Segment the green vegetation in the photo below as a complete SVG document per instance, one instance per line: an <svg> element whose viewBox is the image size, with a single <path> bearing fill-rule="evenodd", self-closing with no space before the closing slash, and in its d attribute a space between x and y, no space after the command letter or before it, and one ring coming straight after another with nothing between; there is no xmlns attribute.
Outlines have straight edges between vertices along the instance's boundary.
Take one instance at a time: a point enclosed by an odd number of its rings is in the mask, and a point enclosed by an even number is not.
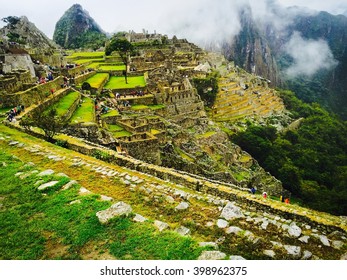
<svg viewBox="0 0 347 280"><path fill-rule="evenodd" d="M86 80L86 83L89 83L92 88L99 88L105 81L109 79L109 74L107 73L98 73Z"/></svg>
<svg viewBox="0 0 347 280"><path fill-rule="evenodd" d="M53 40L58 44L63 47L67 49L90 48L95 50L105 45L107 38L106 36L97 24L83 9L80 5L76 4L69 9L63 15L56 24L55 29L53 36Z"/></svg>
<svg viewBox="0 0 347 280"><path fill-rule="evenodd" d="M27 130L31 130L31 127L35 127L41 129L44 133L45 137L49 142L53 142L53 139L56 134L61 131L66 124L66 120L57 115L57 110L52 107L44 111L44 108L33 111L30 117L26 117L21 120L20 124Z"/></svg>
<svg viewBox="0 0 347 280"><path fill-rule="evenodd" d="M71 107L76 101L80 96L80 93L74 91L69 93L63 97L56 103L54 105L55 109L56 107L56 112L58 116L58 117L62 117L69 111Z"/></svg>
<svg viewBox="0 0 347 280"><path fill-rule="evenodd" d="M78 196L80 186L76 184L68 190L59 191L70 179L65 177L47 176L42 178L42 184L54 180L59 182L53 187L41 192L37 190L36 182L40 179L33 174L23 179L14 176L18 172L31 172L34 167L25 165L19 160L2 150L0 154L0 161L7 164L1 168L2 175L0 179L0 194L2 207L7 211L0 211L0 259L4 260L53 259L72 259L97 258L103 255L110 258L110 252L116 259L196 259L204 248L199 247L193 239L180 236L172 232L158 232L150 223L133 223L130 218L116 218L107 225L102 225L98 220L95 213L110 207L110 202L100 201L98 195ZM86 252L90 251L91 243L94 249L93 255L86 256ZM70 204L74 201L79 201L79 203Z"/></svg>
<svg viewBox="0 0 347 280"><path fill-rule="evenodd" d="M94 103L92 99L88 98L84 98L83 97L82 102L73 115L70 120L70 123L74 124L77 123L81 123L94 122L95 120L95 116Z"/></svg>
<svg viewBox="0 0 347 280"><path fill-rule="evenodd" d="M145 81L144 76L130 77L128 77L128 83L125 83L124 79L122 77L116 76L112 76L109 80L109 81L105 86L106 89L130 89L138 87L145 87L146 85Z"/></svg>
<svg viewBox="0 0 347 280"><path fill-rule="evenodd" d="M103 58L104 54L104 52L74 52L68 56L67 59L80 58Z"/></svg>
<svg viewBox="0 0 347 280"><path fill-rule="evenodd" d="M110 110L108 113L104 114L101 115L101 118L111 117L115 116L119 116L120 115L118 111L119 110Z"/></svg>
<svg viewBox="0 0 347 280"><path fill-rule="evenodd" d="M108 71L122 71L126 69L125 66L126 65L100 65L99 69L101 70Z"/></svg>
<svg viewBox="0 0 347 280"><path fill-rule="evenodd" d="M118 132L124 130L124 128L120 126L116 125L108 124L107 127L110 132Z"/></svg>
<svg viewBox="0 0 347 280"><path fill-rule="evenodd" d="M297 118L301 117L305 118L297 131L289 130L282 134L276 134L276 129L272 127L249 126L246 131L235 135L232 139L244 149L254 156L265 169L281 180L285 188L289 190L306 205L314 209L340 215L347 215L347 209L347 124L336 117L331 115L317 104L306 104L296 98L292 92L282 91L280 93L287 107L293 114Z"/></svg>
<svg viewBox="0 0 347 280"><path fill-rule="evenodd" d="M125 130L121 130L123 131L119 131L113 132L113 136L116 138L125 137L127 137L132 135L132 133Z"/></svg>
<svg viewBox="0 0 347 280"><path fill-rule="evenodd" d="M219 73L217 72L212 72L205 78L194 78L193 81L193 85L197 88L198 92L202 99L208 107L212 107L216 99L216 98L218 91L218 81Z"/></svg>
<svg viewBox="0 0 347 280"><path fill-rule="evenodd" d="M105 52L106 56L110 56L113 51L119 52L118 53L125 66L125 69L127 69L128 64L129 64L128 60L128 56L134 51L134 47L124 36L120 36L120 34L116 34L110 41L106 47ZM123 71L125 79L125 83L128 84L127 74L127 70Z"/></svg>

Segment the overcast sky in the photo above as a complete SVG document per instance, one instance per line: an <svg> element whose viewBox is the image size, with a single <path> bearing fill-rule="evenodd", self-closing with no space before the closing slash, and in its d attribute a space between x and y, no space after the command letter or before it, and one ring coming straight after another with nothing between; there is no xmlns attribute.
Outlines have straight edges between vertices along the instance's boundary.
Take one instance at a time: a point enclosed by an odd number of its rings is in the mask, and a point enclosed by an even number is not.
<svg viewBox="0 0 347 280"><path fill-rule="evenodd" d="M49 37L52 38L56 23L66 10L76 3L80 3L106 32L113 32L123 30L127 31L131 29L140 32L144 28L152 32L155 30L160 33L164 33L172 36L174 32L179 32L185 29L192 21L206 25L210 25L217 21L219 25L226 24L232 29L231 33L237 31L237 22L230 19L236 15L232 11L234 7L243 3L247 0L174 0L170 1L158 0L74 0L45 1L39 0L0 0L0 19L9 16L20 16L24 15ZM347 0L304 0L269 0L285 6L294 6L292 5L305 6L314 10L324 10L334 14L343 13L347 11ZM190 27L190 31L180 33L189 37L194 30ZM248 0L256 4L265 0ZM190 17L190 21L186 20Z"/></svg>

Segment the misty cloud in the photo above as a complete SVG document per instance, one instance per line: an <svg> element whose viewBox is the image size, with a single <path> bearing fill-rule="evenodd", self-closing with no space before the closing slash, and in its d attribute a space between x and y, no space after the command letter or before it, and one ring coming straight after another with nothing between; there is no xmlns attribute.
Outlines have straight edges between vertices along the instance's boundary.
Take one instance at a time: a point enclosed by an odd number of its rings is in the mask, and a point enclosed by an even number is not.
<svg viewBox="0 0 347 280"><path fill-rule="evenodd" d="M162 21L163 23L161 28L165 30L170 34L174 34L181 38L186 38L202 46L206 46L206 44L218 44L222 42L227 38L230 38L230 40L240 32L241 28L239 16L239 10L245 4L246 0L238 0L234 1L226 0L213 1L207 0L192 0L188 1L178 1L178 5L171 10L170 14L165 15L166 19Z"/></svg>
<svg viewBox="0 0 347 280"><path fill-rule="evenodd" d="M319 40L308 40L303 38L299 32L294 32L291 38L285 47L285 52L293 58L294 64L286 69L285 73L292 78L297 77L301 75L311 76L320 70L325 69L330 69L338 64L336 60L335 60L327 42L321 39Z"/></svg>

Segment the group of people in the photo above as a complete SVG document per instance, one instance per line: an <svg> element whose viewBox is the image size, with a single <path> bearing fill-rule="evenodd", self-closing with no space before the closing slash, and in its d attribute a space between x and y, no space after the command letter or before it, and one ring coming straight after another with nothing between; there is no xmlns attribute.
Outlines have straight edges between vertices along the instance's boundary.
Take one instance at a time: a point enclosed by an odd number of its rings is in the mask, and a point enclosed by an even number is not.
<svg viewBox="0 0 347 280"><path fill-rule="evenodd" d="M17 120L14 118L22 112L24 112L24 105L19 105L15 107L11 109L11 110L7 112L7 120L10 122L14 122Z"/></svg>
<svg viewBox="0 0 347 280"><path fill-rule="evenodd" d="M38 84L43 84L50 81L53 81L54 79L53 73L50 71L49 71L46 77L42 77L38 78L37 83Z"/></svg>
<svg viewBox="0 0 347 280"><path fill-rule="evenodd" d="M128 93L123 93L121 94L117 92L115 96L117 98L115 99L120 99L122 97L132 96L133 97L138 96L140 97L145 95L145 93L141 90L134 90Z"/></svg>

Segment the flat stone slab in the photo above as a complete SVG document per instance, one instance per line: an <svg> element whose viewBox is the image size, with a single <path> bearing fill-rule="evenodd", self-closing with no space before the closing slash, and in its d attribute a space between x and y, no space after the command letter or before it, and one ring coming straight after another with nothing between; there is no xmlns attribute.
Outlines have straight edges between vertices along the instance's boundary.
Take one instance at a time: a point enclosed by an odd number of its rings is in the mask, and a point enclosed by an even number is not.
<svg viewBox="0 0 347 280"><path fill-rule="evenodd" d="M105 196L106 195L101 195L100 198L102 201L112 201L115 200L111 197Z"/></svg>
<svg viewBox="0 0 347 280"><path fill-rule="evenodd" d="M50 169L43 171L36 176L40 176L39 177L47 176L51 175L55 173L54 170Z"/></svg>
<svg viewBox="0 0 347 280"><path fill-rule="evenodd" d="M276 254L275 253L273 250L265 250L264 249L263 254L272 258L274 258Z"/></svg>
<svg viewBox="0 0 347 280"><path fill-rule="evenodd" d="M79 190L79 195L85 195L93 193L87 189L83 187L82 186Z"/></svg>
<svg viewBox="0 0 347 280"><path fill-rule="evenodd" d="M160 220L155 220L154 223L154 225L160 232L170 227L169 226L167 223L159 221Z"/></svg>
<svg viewBox="0 0 347 280"><path fill-rule="evenodd" d="M114 204L109 208L108 209L97 212L96 215L101 223L103 224L108 223L109 220L115 217L120 216L124 216L122 215L128 216L132 211L132 207L129 205L123 202L118 202Z"/></svg>
<svg viewBox="0 0 347 280"><path fill-rule="evenodd" d="M141 223L146 221L149 220L141 215L137 214L135 214L135 218L134 216L133 221L137 222L141 222Z"/></svg>
<svg viewBox="0 0 347 280"><path fill-rule="evenodd" d="M220 217L224 218L226 220L230 220L238 218L243 218L244 216L240 208L233 203L229 202L228 202L226 206L223 209L221 213Z"/></svg>
<svg viewBox="0 0 347 280"><path fill-rule="evenodd" d="M54 186L60 181L50 181L52 182L48 182L39 186L38 189L39 190L41 191Z"/></svg>
<svg viewBox="0 0 347 280"><path fill-rule="evenodd" d="M78 184L78 182L74 180L73 180L69 182L62 187L62 190L66 190L70 189L73 185Z"/></svg>
<svg viewBox="0 0 347 280"><path fill-rule="evenodd" d="M198 260L221 260L226 258L226 254L222 252L218 251L203 251L201 255L199 256Z"/></svg>
<svg viewBox="0 0 347 280"><path fill-rule="evenodd" d="M232 260L246 260L246 259L239 255L232 255L232 257L231 255L229 259Z"/></svg>
<svg viewBox="0 0 347 280"><path fill-rule="evenodd" d="M175 230L176 232L182 236L186 236L190 234L191 233L190 229L183 226L181 226Z"/></svg>

